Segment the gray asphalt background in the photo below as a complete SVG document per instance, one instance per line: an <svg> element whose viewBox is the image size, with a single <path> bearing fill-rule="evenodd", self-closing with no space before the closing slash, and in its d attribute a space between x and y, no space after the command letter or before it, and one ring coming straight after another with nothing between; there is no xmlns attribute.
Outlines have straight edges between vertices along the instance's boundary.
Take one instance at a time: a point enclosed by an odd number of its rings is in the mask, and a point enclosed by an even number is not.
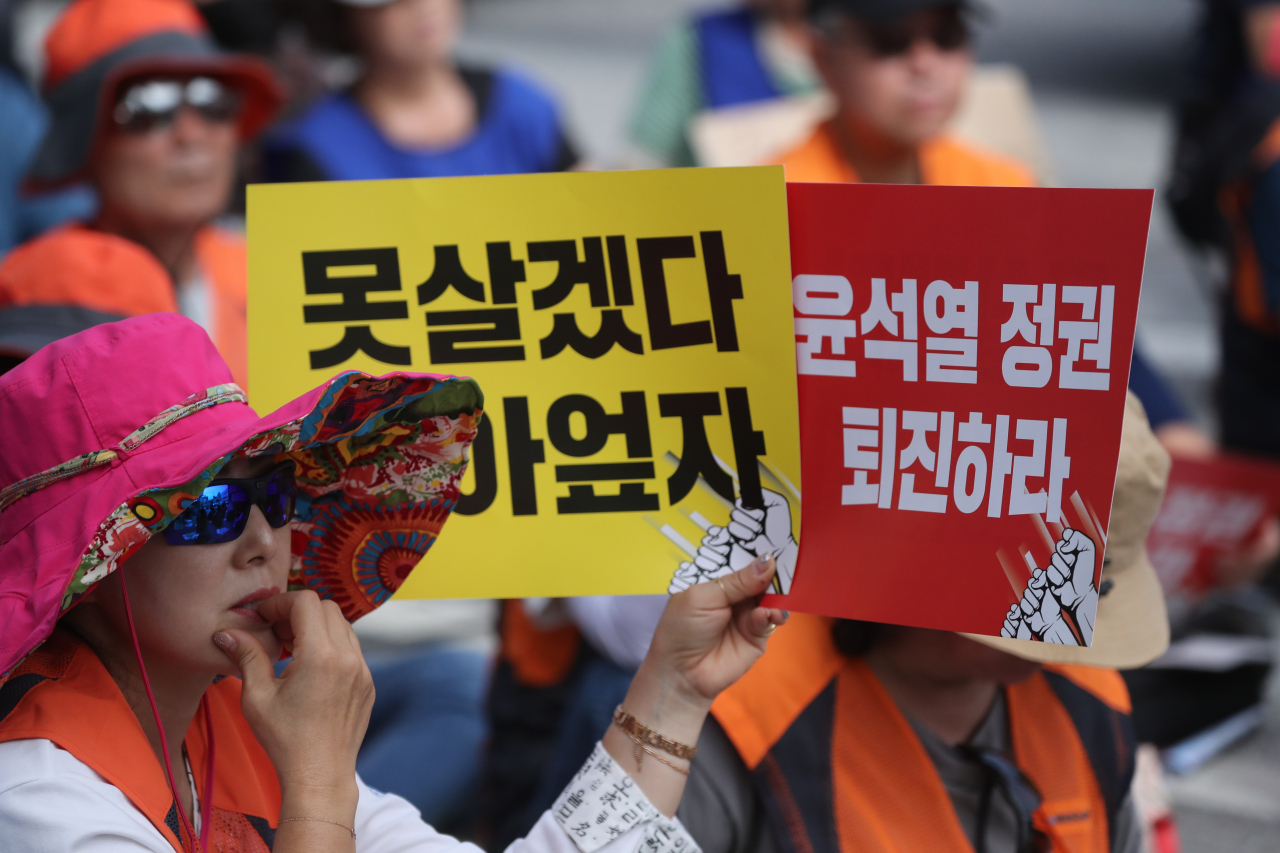
<svg viewBox="0 0 1280 853"><path fill-rule="evenodd" d="M990 14L981 29L979 53L983 61L1016 62L1032 82L1038 116L1059 185L1082 187L1161 187L1171 148L1170 102L1175 75L1197 12L1193 0L983 0ZM594 163L610 166L622 152L625 123L651 51L662 31L688 10L708 4L694 0L474 0L465 51L471 57L515 63L561 95L579 145ZM1280 685L1272 683L1266 727L1191 776L1173 781L1172 787L1185 853L1276 853L1280 845ZM1184 252L1158 196L1151 228L1139 325L1139 341L1158 368L1170 378L1207 429L1214 430L1209 401L1218 355L1214 332L1213 274L1205 262Z"/></svg>

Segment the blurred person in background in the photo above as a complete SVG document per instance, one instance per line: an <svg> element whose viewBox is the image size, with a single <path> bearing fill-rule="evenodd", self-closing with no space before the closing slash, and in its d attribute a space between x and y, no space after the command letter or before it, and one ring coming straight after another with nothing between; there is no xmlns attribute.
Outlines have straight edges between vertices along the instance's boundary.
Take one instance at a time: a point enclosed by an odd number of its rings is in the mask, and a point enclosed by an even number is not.
<svg viewBox="0 0 1280 853"><path fill-rule="evenodd" d="M1222 360L1217 399L1223 446L1229 449L1280 456L1280 25L1280 3L1251 0L1202 0L1204 12L1184 78L1178 113L1178 136L1168 197L1179 229L1194 246L1221 252L1228 260L1228 288L1223 301L1221 324Z"/></svg>
<svg viewBox="0 0 1280 853"><path fill-rule="evenodd" d="M156 311L178 311L208 330L241 385L246 387L246 256L243 238L212 225L225 208L231 193L238 145L266 126L282 99L269 69L257 60L221 53L209 38L204 20L186 0L74 0L56 20L46 39L43 92L52 120L26 176L30 185L50 188L85 181L95 189L100 207L92 220L62 227L15 249L0 267L0 306L59 303L79 305L110 315L125 316ZM149 263L137 247L156 260L168 276L168 288L159 286L152 276L131 274ZM79 267L106 263L102 275L79 276Z"/></svg>
<svg viewBox="0 0 1280 853"><path fill-rule="evenodd" d="M0 258L19 243L69 219L86 217L92 213L93 197L91 192L81 187L50 193L28 193L23 190L23 176L40 143L48 122L43 104L26 84L13 56L14 39L13 22L16 4L13 0L0 0L0 115L5 119L0 124Z"/></svg>
<svg viewBox="0 0 1280 853"><path fill-rule="evenodd" d="M955 138L944 131L958 107L973 64L968 3L933 0L813 0L810 13L815 33L813 46L815 63L836 104L836 114L806 141L780 158L789 181L1014 186L1033 186L1034 180L1028 168L1012 159Z"/></svg>
<svg viewBox="0 0 1280 853"><path fill-rule="evenodd" d="M630 121L628 165L636 167L677 167L698 165L689 140L690 125L700 112L816 92L821 85L809 54L809 32L805 19L806 0L748 0L734 7L696 14L667 33L656 50L642 94Z"/></svg>
<svg viewBox="0 0 1280 853"><path fill-rule="evenodd" d="M703 730L679 816L704 853L905 853L972 850L996 853L1137 853L1144 849L1141 823L1131 790L1136 753L1127 690L1115 667L1136 667L1161 655L1170 639L1159 585L1143 543L1163 494L1170 460L1149 430L1141 405L1131 393L1125 415L1110 534L1106 546L1093 646L1082 647L794 614L753 670L717 700ZM1094 571L1100 554L1065 571Z"/></svg>
<svg viewBox="0 0 1280 853"><path fill-rule="evenodd" d="M463 0L312 0L312 29L323 46L357 57L361 74L350 89L328 95L270 137L266 154L266 176L273 181L383 179L563 171L577 165L579 157L566 132L558 106L550 96L520 74L506 69L459 64L453 55L463 24Z"/></svg>

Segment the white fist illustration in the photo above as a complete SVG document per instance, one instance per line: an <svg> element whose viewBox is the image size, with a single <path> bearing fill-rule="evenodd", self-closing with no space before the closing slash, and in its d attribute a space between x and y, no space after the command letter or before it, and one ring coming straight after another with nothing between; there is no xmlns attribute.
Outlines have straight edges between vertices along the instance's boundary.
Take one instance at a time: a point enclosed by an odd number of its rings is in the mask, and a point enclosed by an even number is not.
<svg viewBox="0 0 1280 853"><path fill-rule="evenodd" d="M793 578L798 546L791 534L791 520L789 503L783 495L764 489L764 509L745 508L739 499L731 512L727 527L713 526L708 528L692 561L683 562L672 578L669 591L674 594L695 584L711 580L746 567L759 555L773 553L777 562L777 581L782 592L787 593Z"/></svg>
<svg viewBox="0 0 1280 853"><path fill-rule="evenodd" d="M1025 591L1020 605L1025 618L1026 626L1034 636L1043 637L1047 629L1061 618L1061 608L1058 601L1047 589L1047 577L1044 570L1035 569Z"/></svg>
<svg viewBox="0 0 1280 853"><path fill-rule="evenodd" d="M782 594L789 592L798 553L798 545L793 538L790 506L785 496L767 489L762 489L763 509L744 508L741 499L736 502L727 528L732 537L754 556L772 553L777 561L777 582Z"/></svg>
<svg viewBox="0 0 1280 853"><path fill-rule="evenodd" d="M1066 528L1056 547L1047 572L1050 586L1063 607L1073 610L1094 588L1094 577L1096 565L1096 549L1092 540L1080 531Z"/></svg>

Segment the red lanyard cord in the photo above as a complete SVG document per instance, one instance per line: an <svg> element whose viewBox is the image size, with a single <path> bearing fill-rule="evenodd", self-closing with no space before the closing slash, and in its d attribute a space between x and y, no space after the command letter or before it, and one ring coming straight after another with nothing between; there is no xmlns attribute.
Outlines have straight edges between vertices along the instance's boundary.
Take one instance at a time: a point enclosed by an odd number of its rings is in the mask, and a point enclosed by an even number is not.
<svg viewBox="0 0 1280 853"><path fill-rule="evenodd" d="M144 686L159 733L162 749L162 755L169 785L174 797L175 809L181 822L193 844L197 844L197 850L208 850L208 841L212 820L212 796L214 765L214 742L212 721L207 696L202 697L202 708L208 739L208 756L206 773L205 796L201 806L202 823L199 841L180 803L170 759L165 730L144 664L133 618L122 567L119 571L121 586L130 633Z"/></svg>

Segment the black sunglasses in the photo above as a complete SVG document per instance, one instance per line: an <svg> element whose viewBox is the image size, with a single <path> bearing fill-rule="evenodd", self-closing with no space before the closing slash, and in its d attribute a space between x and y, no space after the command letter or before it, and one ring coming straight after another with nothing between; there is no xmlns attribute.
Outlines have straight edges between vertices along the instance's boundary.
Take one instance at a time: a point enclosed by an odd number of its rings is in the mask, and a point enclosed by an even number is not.
<svg viewBox="0 0 1280 853"><path fill-rule="evenodd" d="M920 16L913 16L882 22L860 21L860 28L864 39L873 54L880 59L906 55L919 40L929 40L939 51L950 52L966 48L970 42L970 29L963 12L959 8L950 7Z"/></svg>
<svg viewBox="0 0 1280 853"><path fill-rule="evenodd" d="M236 90L213 78L201 76L186 80L151 79L129 85L119 97L112 114L115 124L122 129L132 133L145 133L170 126L183 106L192 108L208 121L214 123L227 123L235 120L240 113L241 97Z"/></svg>
<svg viewBox="0 0 1280 853"><path fill-rule="evenodd" d="M285 461L265 474L250 478L218 478L204 489L200 497L190 503L163 531L164 538L171 545L217 544L236 540L243 534L252 508L258 505L272 528L279 529L288 524L293 515L297 494L294 461Z"/></svg>

